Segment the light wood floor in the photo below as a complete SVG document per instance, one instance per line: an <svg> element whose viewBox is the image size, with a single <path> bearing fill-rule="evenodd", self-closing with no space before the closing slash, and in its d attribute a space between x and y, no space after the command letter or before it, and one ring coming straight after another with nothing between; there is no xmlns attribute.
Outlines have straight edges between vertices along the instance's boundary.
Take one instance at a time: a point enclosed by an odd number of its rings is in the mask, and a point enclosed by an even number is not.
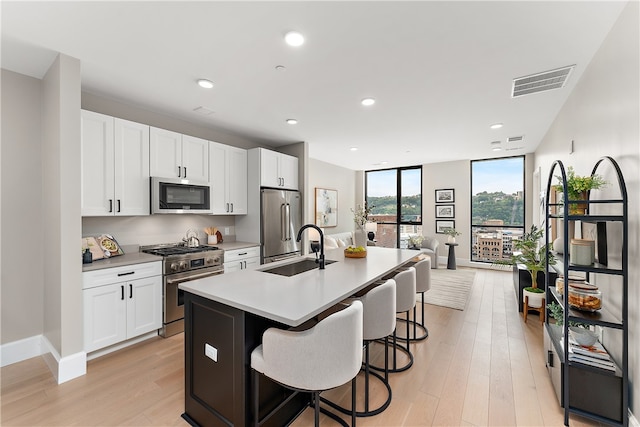
<svg viewBox="0 0 640 427"><path fill-rule="evenodd" d="M470 300L465 312L428 305L426 315L430 336L426 341L411 345L415 360L414 366L406 372L392 375L393 402L386 411L375 417L358 419L359 426L562 426L563 416L545 368L542 347L542 327L536 316L530 316L526 325L517 310L510 272L477 269ZM89 362L86 376L56 386L42 356L1 368L1 426L68 426L72 425L147 426L187 426L180 416L183 411L184 375L183 334L166 339L156 338ZM350 406L350 388L344 386L323 394L333 400ZM298 427L313 425L313 412L309 409L292 424ZM598 425L589 421L572 417L571 426ZM323 415L320 423L324 426L336 425ZM381 394L374 391L374 399L382 399ZM378 346L374 352L380 356L383 350Z"/></svg>

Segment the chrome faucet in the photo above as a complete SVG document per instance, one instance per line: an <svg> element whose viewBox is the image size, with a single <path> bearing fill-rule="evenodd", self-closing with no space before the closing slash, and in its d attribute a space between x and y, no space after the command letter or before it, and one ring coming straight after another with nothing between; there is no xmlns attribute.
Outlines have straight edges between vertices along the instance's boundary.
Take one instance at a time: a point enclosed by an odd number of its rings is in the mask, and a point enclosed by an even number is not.
<svg viewBox="0 0 640 427"><path fill-rule="evenodd" d="M302 233L306 228L313 228L317 230L320 236L320 254L318 259L315 261L319 263L319 269L325 269L324 243L324 236L323 232L321 228L313 224L304 224L298 232L296 241L299 242L301 241Z"/></svg>

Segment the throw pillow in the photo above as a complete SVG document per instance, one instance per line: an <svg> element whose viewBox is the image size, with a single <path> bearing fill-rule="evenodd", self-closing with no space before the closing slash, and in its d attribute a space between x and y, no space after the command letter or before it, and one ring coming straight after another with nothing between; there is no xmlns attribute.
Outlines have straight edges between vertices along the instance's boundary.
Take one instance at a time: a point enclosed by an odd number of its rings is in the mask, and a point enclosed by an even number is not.
<svg viewBox="0 0 640 427"><path fill-rule="evenodd" d="M325 236L324 241L325 249L334 249L339 247L337 242L335 238L329 236Z"/></svg>

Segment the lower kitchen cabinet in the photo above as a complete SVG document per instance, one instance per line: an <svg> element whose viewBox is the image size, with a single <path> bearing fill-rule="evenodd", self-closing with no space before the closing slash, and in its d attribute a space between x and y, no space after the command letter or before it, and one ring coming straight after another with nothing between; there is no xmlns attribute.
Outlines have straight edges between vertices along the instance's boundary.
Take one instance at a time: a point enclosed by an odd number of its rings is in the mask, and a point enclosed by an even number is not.
<svg viewBox="0 0 640 427"><path fill-rule="evenodd" d="M84 307L84 343L86 352L91 352L161 328L162 324L162 287L161 264L157 263L138 264L142 267L131 266L114 268L84 273L84 289L83 293ZM109 281L109 276L114 281L110 283L103 283ZM134 277L150 274L146 277L136 278ZM127 281L127 276L132 277Z"/></svg>
<svg viewBox="0 0 640 427"><path fill-rule="evenodd" d="M233 250L225 250L224 255L224 267L225 273L244 270L260 265L260 247L258 246Z"/></svg>

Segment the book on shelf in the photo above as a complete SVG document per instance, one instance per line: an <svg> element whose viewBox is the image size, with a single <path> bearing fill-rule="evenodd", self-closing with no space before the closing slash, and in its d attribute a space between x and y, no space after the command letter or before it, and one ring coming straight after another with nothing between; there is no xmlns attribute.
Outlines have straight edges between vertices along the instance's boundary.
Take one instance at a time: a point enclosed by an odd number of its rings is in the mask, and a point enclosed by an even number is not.
<svg viewBox="0 0 640 427"><path fill-rule="evenodd" d="M596 343L589 347L580 346L570 334L569 336L569 361L583 364L603 369L611 372L615 372L616 366L609 354L600 342L596 341ZM562 349L564 344L563 338L560 342Z"/></svg>

